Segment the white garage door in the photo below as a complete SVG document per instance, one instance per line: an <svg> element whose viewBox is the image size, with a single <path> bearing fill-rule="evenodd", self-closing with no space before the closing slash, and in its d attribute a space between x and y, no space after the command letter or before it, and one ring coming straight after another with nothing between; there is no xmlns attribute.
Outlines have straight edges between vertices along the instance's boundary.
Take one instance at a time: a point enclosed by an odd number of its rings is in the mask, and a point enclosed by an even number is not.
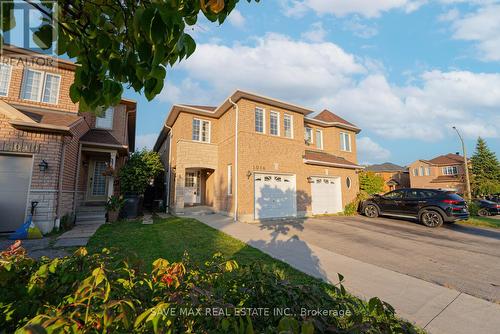
<svg viewBox="0 0 500 334"><path fill-rule="evenodd" d="M311 189L312 193L312 208L313 214L328 214L337 213L342 211L341 181L340 177L312 177Z"/></svg>
<svg viewBox="0 0 500 334"><path fill-rule="evenodd" d="M13 231L19 227L24 223L29 186L32 164L32 158L30 157L11 155L0 155L0 232L8 232Z"/></svg>
<svg viewBox="0 0 500 334"><path fill-rule="evenodd" d="M255 174L254 178L255 186L255 219L274 218L296 216L296 183L294 175Z"/></svg>

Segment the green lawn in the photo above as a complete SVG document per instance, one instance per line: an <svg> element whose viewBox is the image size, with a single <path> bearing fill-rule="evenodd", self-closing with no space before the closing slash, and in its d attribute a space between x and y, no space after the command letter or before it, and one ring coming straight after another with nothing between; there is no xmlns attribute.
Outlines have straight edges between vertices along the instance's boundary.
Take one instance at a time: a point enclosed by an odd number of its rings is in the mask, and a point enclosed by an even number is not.
<svg viewBox="0 0 500 334"><path fill-rule="evenodd" d="M181 261L184 251L188 251L191 261L197 263L202 263L211 258L215 253L220 252L228 259L234 259L239 264L243 265L258 261L274 267L279 270L283 270L289 279L301 283L320 283L327 287L328 285L295 269L283 262L274 259L266 254L196 220L192 219L172 217L167 219L156 218L153 225L143 225L134 221L103 225L90 240L87 247L92 252L98 252L103 248L118 249L123 258L131 257L140 259L143 265L144 270L150 270L152 262L159 257L172 261Z"/></svg>
<svg viewBox="0 0 500 334"><path fill-rule="evenodd" d="M479 217L475 216L466 221L460 222L462 224L477 226L482 226L494 228L500 228L500 219L491 218L487 217Z"/></svg>

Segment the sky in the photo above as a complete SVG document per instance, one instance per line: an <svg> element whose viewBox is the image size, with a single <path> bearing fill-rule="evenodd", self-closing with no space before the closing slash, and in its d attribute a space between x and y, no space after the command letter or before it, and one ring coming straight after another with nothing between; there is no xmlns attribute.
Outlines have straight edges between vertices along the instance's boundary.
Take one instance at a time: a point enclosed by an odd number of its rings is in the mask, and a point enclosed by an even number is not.
<svg viewBox="0 0 500 334"><path fill-rule="evenodd" d="M236 89L246 90L287 101L319 111L326 108L360 127L362 131L357 138L359 162L368 164L388 161L403 165L419 159L429 159L441 154L461 152L461 143L451 126L456 126L465 138L468 154L473 153L478 135L485 138L490 148L500 157L500 0L262 0L258 3L241 0L223 25L214 24L201 17L196 25L185 30L197 40L197 49L191 57L167 69L166 85L162 93L150 102L141 94L126 89L124 96L138 101L137 146L152 147L172 105L176 103L218 105Z"/></svg>

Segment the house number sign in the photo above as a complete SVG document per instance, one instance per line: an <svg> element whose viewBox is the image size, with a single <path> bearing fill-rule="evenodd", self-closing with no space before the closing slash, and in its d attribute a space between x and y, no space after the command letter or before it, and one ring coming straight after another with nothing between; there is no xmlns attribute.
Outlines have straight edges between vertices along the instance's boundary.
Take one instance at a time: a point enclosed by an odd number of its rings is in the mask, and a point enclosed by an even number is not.
<svg viewBox="0 0 500 334"><path fill-rule="evenodd" d="M25 141L16 142L12 142L0 141L0 151L8 152L25 153L39 153L41 144L37 143L23 142Z"/></svg>

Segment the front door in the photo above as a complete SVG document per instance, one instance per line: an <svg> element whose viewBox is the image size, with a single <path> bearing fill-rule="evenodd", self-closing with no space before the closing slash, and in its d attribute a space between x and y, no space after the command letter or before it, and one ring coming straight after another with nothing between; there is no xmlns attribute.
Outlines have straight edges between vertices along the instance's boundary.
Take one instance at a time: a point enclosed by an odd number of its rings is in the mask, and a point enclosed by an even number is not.
<svg viewBox="0 0 500 334"><path fill-rule="evenodd" d="M88 183L87 194L87 201L105 201L107 198L107 178L103 174L107 167L107 162L99 160L91 160L90 165L88 177L89 177Z"/></svg>
<svg viewBox="0 0 500 334"><path fill-rule="evenodd" d="M191 171L186 173L185 179L184 198L184 203L188 205L199 204L201 203L200 175L200 171Z"/></svg>

